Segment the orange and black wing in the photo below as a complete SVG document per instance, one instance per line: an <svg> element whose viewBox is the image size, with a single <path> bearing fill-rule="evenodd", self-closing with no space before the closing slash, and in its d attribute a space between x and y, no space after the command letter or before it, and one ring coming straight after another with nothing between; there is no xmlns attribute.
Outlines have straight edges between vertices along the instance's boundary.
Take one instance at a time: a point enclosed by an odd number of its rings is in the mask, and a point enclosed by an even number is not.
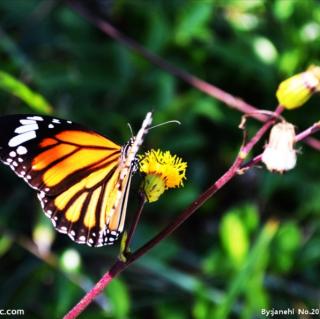
<svg viewBox="0 0 320 319"><path fill-rule="evenodd" d="M44 211L58 231L68 234L74 241L92 246L100 246L113 243L123 229L124 217L131 176L131 172L120 181L122 153L122 148L103 136L80 125L60 119L46 116L26 115L14 115L10 116L0 117L0 160L9 167L32 187L36 189ZM123 188L119 200L119 187Z"/></svg>

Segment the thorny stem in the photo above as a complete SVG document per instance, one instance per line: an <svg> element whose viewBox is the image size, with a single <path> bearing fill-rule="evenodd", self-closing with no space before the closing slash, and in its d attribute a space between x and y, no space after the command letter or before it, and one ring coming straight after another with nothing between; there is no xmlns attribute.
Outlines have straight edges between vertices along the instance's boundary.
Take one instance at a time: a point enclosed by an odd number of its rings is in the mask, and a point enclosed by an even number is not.
<svg viewBox="0 0 320 319"><path fill-rule="evenodd" d="M275 121L275 119L273 118L264 123L262 127L257 132L248 143L241 148L239 154L230 168L211 186L202 194L184 211L170 224L143 246L128 256L125 262L117 260L111 268L85 296L80 301L63 319L71 319L75 318L92 302L95 297L101 293L104 289L112 280L116 276L137 259L146 253L167 237L194 213L210 198L236 175L238 170L243 162L246 156L254 146L256 144ZM284 109L279 105L275 111L275 114L279 115Z"/></svg>

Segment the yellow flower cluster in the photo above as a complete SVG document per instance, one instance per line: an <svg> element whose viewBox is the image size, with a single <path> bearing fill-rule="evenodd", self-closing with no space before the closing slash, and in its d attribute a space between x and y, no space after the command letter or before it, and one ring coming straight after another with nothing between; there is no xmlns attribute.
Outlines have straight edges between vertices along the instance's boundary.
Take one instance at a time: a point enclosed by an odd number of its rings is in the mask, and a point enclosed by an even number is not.
<svg viewBox="0 0 320 319"><path fill-rule="evenodd" d="M183 180L186 179L185 172L186 174L187 163L182 161L183 160L175 155L171 155L170 151L163 152L160 150L154 150L152 149L144 154L139 156L139 171L147 175L142 186L148 200L150 202L156 201L161 195L164 191L170 188L174 188L178 187L183 186Z"/></svg>
<svg viewBox="0 0 320 319"><path fill-rule="evenodd" d="M280 105L287 109L293 109L301 106L311 97L314 92L320 91L320 67L312 65L304 72L295 75L280 83L276 95Z"/></svg>

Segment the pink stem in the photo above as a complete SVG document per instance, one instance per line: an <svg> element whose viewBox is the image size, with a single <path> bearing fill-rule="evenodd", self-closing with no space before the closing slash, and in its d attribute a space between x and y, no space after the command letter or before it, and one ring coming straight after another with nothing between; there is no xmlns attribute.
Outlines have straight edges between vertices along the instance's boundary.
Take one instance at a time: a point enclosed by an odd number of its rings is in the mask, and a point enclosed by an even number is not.
<svg viewBox="0 0 320 319"><path fill-rule="evenodd" d="M132 223L128 232L128 235L125 244L124 251L120 253L126 254L125 255L129 253L131 241L136 229L138 224L144 207L146 202L146 198L144 194L141 191L140 194L140 203L132 222Z"/></svg>
<svg viewBox="0 0 320 319"><path fill-rule="evenodd" d="M275 121L275 117L264 123L264 124L247 144L242 147L239 154L230 168L211 186L202 194L184 211L170 224L147 243L126 258L128 259L124 262L117 260L111 268L100 280L80 301L63 319L73 319L77 317L110 282L113 278L121 272L137 259L146 253L167 237L195 212L210 198L220 189L236 175L238 170L243 162L246 156L254 146ZM279 105L275 111L275 114L280 114L284 109Z"/></svg>
<svg viewBox="0 0 320 319"><path fill-rule="evenodd" d="M309 136L320 130L320 122L316 122L318 123L315 123L311 126L302 132L296 135L295 137L295 141L296 143L304 140L308 138L308 139L312 138ZM248 162L243 165L242 165L240 169L245 170L247 170L254 166L261 161L262 157L262 154L260 154L256 156Z"/></svg>
<svg viewBox="0 0 320 319"><path fill-rule="evenodd" d="M103 275L103 276L87 294L80 300L78 304L71 309L63 318L64 319L73 319L75 318L86 309L89 304L99 295L112 280L115 276L121 272L125 267L125 264L118 260L111 268L108 272Z"/></svg>
<svg viewBox="0 0 320 319"><path fill-rule="evenodd" d="M213 97L231 107L245 114L251 114L252 117L262 122L268 121L269 117L262 114L253 106L239 98L235 98L234 96L211 84L179 68L146 49L136 41L126 36L109 23L91 14L76 1L74 0L67 0L72 8L106 34L117 41L125 45L139 54L154 64L167 71L171 74L181 79L195 88ZM314 138L309 137L304 140L308 145L315 149L320 150L320 141Z"/></svg>
<svg viewBox="0 0 320 319"><path fill-rule="evenodd" d="M320 122L318 122L312 125L312 126L308 128L304 131L296 135L295 140L297 142L301 141L307 138L310 140L310 138L309 136L320 130ZM320 142L314 139L311 140L318 142L317 145L318 143L318 145L320 149Z"/></svg>
<svg viewBox="0 0 320 319"><path fill-rule="evenodd" d="M253 117L263 122L267 120L269 117L259 113L255 107L247 103L241 99L237 98L215 86L183 70L168 62L159 56L146 49L141 45L139 43L123 34L112 25L106 21L94 16L86 9L77 2L73 0L68 0L72 8L102 31L104 33L133 50L154 64L167 71L171 74L181 79L195 88L221 101L230 107L238 110L244 113L252 113L252 117Z"/></svg>

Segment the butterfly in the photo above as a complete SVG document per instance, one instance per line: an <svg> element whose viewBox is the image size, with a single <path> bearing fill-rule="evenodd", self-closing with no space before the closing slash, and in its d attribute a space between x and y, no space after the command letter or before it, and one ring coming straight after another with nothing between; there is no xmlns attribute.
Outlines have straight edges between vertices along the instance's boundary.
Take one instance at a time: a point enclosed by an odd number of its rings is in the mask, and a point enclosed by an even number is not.
<svg viewBox="0 0 320 319"><path fill-rule="evenodd" d="M100 134L81 125L70 121L48 116L30 115L12 115L0 117L0 160L7 165L20 177L36 190L42 207L45 213L51 220L54 226L59 232L67 234L75 242L96 247L113 244L123 230L132 174L136 169L136 155L152 122L152 113L148 112L136 136L132 138L122 147Z"/></svg>

